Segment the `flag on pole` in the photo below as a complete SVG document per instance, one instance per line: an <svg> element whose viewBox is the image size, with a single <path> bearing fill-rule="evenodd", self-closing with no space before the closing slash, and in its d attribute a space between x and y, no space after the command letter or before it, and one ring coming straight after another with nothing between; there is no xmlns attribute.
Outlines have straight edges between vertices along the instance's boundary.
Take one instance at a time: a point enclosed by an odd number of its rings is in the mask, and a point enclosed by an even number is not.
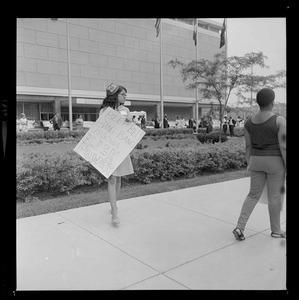
<svg viewBox="0 0 299 300"><path fill-rule="evenodd" d="M197 23L197 19L194 19L194 26L193 35L193 39L195 43L195 47L197 44L197 28L198 24Z"/></svg>
<svg viewBox="0 0 299 300"><path fill-rule="evenodd" d="M157 18L155 26L156 30L156 37L158 37L160 32L160 28L161 18Z"/></svg>
<svg viewBox="0 0 299 300"><path fill-rule="evenodd" d="M225 38L226 24L225 25L226 19L224 18L223 26L222 27L220 37L220 48L222 48L225 44L226 43Z"/></svg>

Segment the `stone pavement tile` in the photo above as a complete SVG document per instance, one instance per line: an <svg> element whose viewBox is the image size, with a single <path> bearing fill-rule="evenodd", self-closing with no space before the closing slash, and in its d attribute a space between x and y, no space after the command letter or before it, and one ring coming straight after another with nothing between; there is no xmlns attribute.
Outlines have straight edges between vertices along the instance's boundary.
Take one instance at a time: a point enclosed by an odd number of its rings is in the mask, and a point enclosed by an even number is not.
<svg viewBox="0 0 299 300"><path fill-rule="evenodd" d="M195 187L188 188L175 191L158 194L150 195L151 198L169 203L207 215L217 219L225 221L235 225L237 222L242 205L249 191L250 178L243 178L241 179L218 183ZM270 224L268 210L268 206L262 203L258 203L248 221L247 226L248 230L260 231L269 228ZM286 211L284 208L281 219L282 222L286 220Z"/></svg>
<svg viewBox="0 0 299 300"><path fill-rule="evenodd" d="M167 277L162 274L160 274L145 280L141 282L135 284L129 287L125 288L125 290L185 290L189 289L185 287L179 283Z"/></svg>
<svg viewBox="0 0 299 300"><path fill-rule="evenodd" d="M214 252L166 272L165 275L179 282L190 289L219 290L286 290L286 245L285 240L272 238L263 234L257 234L241 242L237 242Z"/></svg>
<svg viewBox="0 0 299 300"><path fill-rule="evenodd" d="M35 217L21 219L17 221L17 290L111 290L124 288L142 280L152 277L158 273L152 269L118 249L112 246L93 234L81 228L62 217L56 214L48 214Z"/></svg>
<svg viewBox="0 0 299 300"><path fill-rule="evenodd" d="M59 215L63 216L125 252L160 272L162 272L235 242L235 239L232 233L233 227L232 225L195 212L190 211L164 202L154 200L146 196L142 197L133 198L118 202L119 215L121 222L118 226L111 226L111 216L109 212L109 207L108 203L59 212Z"/></svg>

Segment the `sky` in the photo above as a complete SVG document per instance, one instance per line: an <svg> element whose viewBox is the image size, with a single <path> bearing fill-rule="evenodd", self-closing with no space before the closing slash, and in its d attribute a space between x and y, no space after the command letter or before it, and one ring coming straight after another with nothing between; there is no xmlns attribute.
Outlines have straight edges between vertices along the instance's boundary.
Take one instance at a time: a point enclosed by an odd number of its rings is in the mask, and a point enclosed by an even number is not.
<svg viewBox="0 0 299 300"><path fill-rule="evenodd" d="M265 60L265 64L269 66L268 70L255 67L254 72L259 75L267 75L274 74L280 70L286 70L286 18L227 18L227 38L228 56L243 56L247 53L254 52L258 52L262 51L264 55L269 58ZM276 95L275 100L277 102L286 103L286 89L274 89ZM229 105L237 102L237 97L233 94L229 100ZM215 18L210 19L222 24L224 19Z"/></svg>

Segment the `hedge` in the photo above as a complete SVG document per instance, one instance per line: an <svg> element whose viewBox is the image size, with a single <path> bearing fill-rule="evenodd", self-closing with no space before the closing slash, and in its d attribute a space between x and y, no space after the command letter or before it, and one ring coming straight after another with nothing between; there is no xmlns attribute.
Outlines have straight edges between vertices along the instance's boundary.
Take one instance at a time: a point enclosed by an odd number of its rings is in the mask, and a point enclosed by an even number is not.
<svg viewBox="0 0 299 300"><path fill-rule="evenodd" d="M17 199L24 199L37 193L41 193L46 192L50 195L56 195L65 192L67 192L77 187L84 186L90 186L96 184L101 184L104 180L103 176L90 164L73 151L68 151L63 155L56 153L47 154L33 153L25 155L23 159L17 161Z"/></svg>
<svg viewBox="0 0 299 300"><path fill-rule="evenodd" d="M86 130L64 131L38 131L18 132L17 135L17 143L22 145L23 144L29 144L36 143L41 144L45 142L49 143L60 142L68 140L79 140L84 136L88 129L84 129Z"/></svg>
<svg viewBox="0 0 299 300"><path fill-rule="evenodd" d="M181 134L179 135L186 134L193 134L193 129L185 128L158 128L154 129L145 129L144 131L146 132L145 136L167 136Z"/></svg>
<svg viewBox="0 0 299 300"><path fill-rule="evenodd" d="M41 144L45 142L52 143L63 142L69 140L75 141L79 140L84 136L88 129L82 129L84 130L66 131L39 131L17 132L17 142L19 145L34 144L32 143ZM178 138L182 139L183 138L192 136L194 130L190 129L145 129L146 134L145 134L144 138L148 138L151 137L155 139L164 138L169 139L174 138Z"/></svg>
<svg viewBox="0 0 299 300"><path fill-rule="evenodd" d="M212 145L208 148L184 149L174 149L168 148L151 150L144 152L132 151L131 156L134 169L134 174L124 177L123 182L131 183L135 182L140 183L148 183L156 181L162 181L193 177L209 172L222 172L229 169L237 169L245 167L245 152L244 147L239 145L229 146L220 144L216 145ZM90 164L73 151L69 151L62 155L54 153L50 154L44 154L36 153L27 155L21 160L17 161L17 199L24 200L29 197L37 195L45 192L52 195L68 192L78 187L98 185L105 182L105 178Z"/></svg>
<svg viewBox="0 0 299 300"><path fill-rule="evenodd" d="M219 131L220 130L209 133L200 133L196 134L197 139L202 143L208 143L206 142L214 143L218 143L219 141ZM225 142L227 139L227 135L224 133L222 133L221 136L221 142Z"/></svg>

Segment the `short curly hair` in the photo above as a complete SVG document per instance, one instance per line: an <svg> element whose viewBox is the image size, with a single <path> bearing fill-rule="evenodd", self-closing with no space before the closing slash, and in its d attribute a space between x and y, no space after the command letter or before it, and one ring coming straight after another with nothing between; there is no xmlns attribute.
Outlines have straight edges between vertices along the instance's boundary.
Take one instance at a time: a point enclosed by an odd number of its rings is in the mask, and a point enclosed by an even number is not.
<svg viewBox="0 0 299 300"><path fill-rule="evenodd" d="M275 94L273 90L269 88L262 88L257 94L256 98L258 105L262 108L267 106L273 102L275 98Z"/></svg>

